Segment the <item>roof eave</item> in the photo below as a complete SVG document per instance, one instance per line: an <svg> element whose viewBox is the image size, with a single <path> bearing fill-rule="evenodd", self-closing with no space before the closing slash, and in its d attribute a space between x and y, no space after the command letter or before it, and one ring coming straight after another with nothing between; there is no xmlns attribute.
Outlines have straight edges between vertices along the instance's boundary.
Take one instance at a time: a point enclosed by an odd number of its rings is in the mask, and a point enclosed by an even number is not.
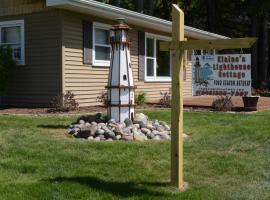
<svg viewBox="0 0 270 200"><path fill-rule="evenodd" d="M172 23L169 21L161 19L140 13L136 12L110 5L91 0L47 0L47 7L55 7L59 8L78 12L82 13L89 14L104 18L112 19L116 19L120 17L124 17L127 23L131 24L136 26L149 28L158 31L168 33L170 34L172 30ZM185 26L185 37L191 37L195 39L228 39L227 37L220 35L212 33L191 27Z"/></svg>

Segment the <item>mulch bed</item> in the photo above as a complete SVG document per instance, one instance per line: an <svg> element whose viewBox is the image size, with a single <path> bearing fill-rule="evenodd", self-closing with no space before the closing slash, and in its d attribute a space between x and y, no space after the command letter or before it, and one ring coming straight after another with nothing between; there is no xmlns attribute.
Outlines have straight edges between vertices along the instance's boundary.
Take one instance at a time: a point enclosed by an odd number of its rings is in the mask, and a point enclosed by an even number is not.
<svg viewBox="0 0 270 200"><path fill-rule="evenodd" d="M106 108L103 106L91 106L89 107L78 108L76 111L63 112L59 113L60 112L54 113L48 112L49 108L24 108L4 107L0 107L0 114L10 114L33 115L60 115L58 114L70 115L91 114L99 112L106 112ZM186 110L198 110L207 111L212 110L211 103L212 105L213 100L217 98L218 97L212 96L202 96L198 97L185 97L184 100L184 106ZM257 108L259 111L262 110L266 110L270 109L270 98L268 97L260 97L258 103ZM241 97L232 97L232 101L234 105L234 111L242 112L243 111L249 111L244 109L242 99ZM137 109L154 109L159 108L159 109L163 108L160 104L156 104L150 103L152 104L146 104L143 106L137 106Z"/></svg>

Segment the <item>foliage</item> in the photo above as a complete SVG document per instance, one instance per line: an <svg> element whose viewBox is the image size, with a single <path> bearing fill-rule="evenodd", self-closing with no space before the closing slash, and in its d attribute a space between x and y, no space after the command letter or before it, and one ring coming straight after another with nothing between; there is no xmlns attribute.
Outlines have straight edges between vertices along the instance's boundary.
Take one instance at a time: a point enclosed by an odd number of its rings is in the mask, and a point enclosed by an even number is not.
<svg viewBox="0 0 270 200"><path fill-rule="evenodd" d="M162 105L164 107L168 108L171 107L171 92L170 90L167 92L160 92L161 96L162 96L159 102L161 106Z"/></svg>
<svg viewBox="0 0 270 200"><path fill-rule="evenodd" d="M5 92L5 89L6 91L8 85L12 79L14 74L14 71L16 64L13 60L12 55L12 50L8 48L0 47L0 94Z"/></svg>
<svg viewBox="0 0 270 200"><path fill-rule="evenodd" d="M77 102L74 97L75 95L71 92L69 91L64 94L63 93L59 94L55 97L53 99L51 103L52 108L47 111L49 112L66 112L70 111L75 110L77 109L79 104Z"/></svg>
<svg viewBox="0 0 270 200"><path fill-rule="evenodd" d="M146 99L146 93L144 92L139 92L139 93L135 95L135 103L138 105L143 105L145 103Z"/></svg>
<svg viewBox="0 0 270 200"><path fill-rule="evenodd" d="M177 200L222 199L269 199L270 194L269 183L270 143L269 124L270 111L253 114L240 114L197 112L190 112L184 113L185 118L184 122L185 132L190 137L185 141L184 150L185 154L184 161L184 176L190 187L184 192L175 191L169 184L170 176L170 142L98 142L90 142L86 140L75 140L66 135L65 131L70 122L76 120L76 116L47 117L11 116L0 116L0 146L1 150L0 175L0 200L18 200L55 199L59 200L84 199L104 199L108 200L117 199L132 199L136 200L159 199ZM144 113L151 118L170 122L171 111L152 110Z"/></svg>
<svg viewBox="0 0 270 200"><path fill-rule="evenodd" d="M221 96L219 97L212 102L212 108L216 111L231 111L234 106L233 105L232 100L231 102L231 97L225 96Z"/></svg>
<svg viewBox="0 0 270 200"><path fill-rule="evenodd" d="M108 104L108 95L107 91L102 91L99 96L98 95L96 101L101 103L106 107Z"/></svg>

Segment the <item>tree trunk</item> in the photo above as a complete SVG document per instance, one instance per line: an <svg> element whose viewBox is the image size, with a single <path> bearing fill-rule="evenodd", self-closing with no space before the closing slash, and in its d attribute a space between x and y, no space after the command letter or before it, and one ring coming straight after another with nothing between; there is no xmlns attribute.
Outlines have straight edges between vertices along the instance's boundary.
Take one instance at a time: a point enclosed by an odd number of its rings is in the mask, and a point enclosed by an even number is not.
<svg viewBox="0 0 270 200"><path fill-rule="evenodd" d="M138 0L137 3L137 11L141 13L144 13L144 0Z"/></svg>
<svg viewBox="0 0 270 200"><path fill-rule="evenodd" d="M148 7L149 11L148 9L148 14L152 16L154 15L154 1L153 0L149 0L149 9Z"/></svg>
<svg viewBox="0 0 270 200"><path fill-rule="evenodd" d="M211 0L207 0L207 19L206 26L208 31L214 32L218 32L217 29L216 24L217 26L217 14L216 16L217 10L216 1Z"/></svg>
<svg viewBox="0 0 270 200"><path fill-rule="evenodd" d="M261 60L260 69L259 67L260 81L262 83L266 83L267 79L268 71L268 14L264 14L261 19L261 37L260 48L261 52L259 58L260 56L259 60Z"/></svg>
<svg viewBox="0 0 270 200"><path fill-rule="evenodd" d="M259 44L258 40L253 46L251 50L252 50L251 61L252 67L251 71L252 79L253 83L252 83L254 87L257 87L259 84L259 79L258 75L259 71L258 66L258 42ZM258 17L254 13L251 17L251 23L252 21L251 28L251 36L254 37L258 37L258 27L259 29L258 22Z"/></svg>

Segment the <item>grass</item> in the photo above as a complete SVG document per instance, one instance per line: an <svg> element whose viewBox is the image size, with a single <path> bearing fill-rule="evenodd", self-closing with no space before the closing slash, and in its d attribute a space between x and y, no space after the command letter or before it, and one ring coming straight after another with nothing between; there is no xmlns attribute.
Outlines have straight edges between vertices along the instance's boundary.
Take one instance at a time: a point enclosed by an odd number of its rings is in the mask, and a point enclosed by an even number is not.
<svg viewBox="0 0 270 200"><path fill-rule="evenodd" d="M189 188L186 192L180 193L168 185L170 174L170 142L118 142L114 143L104 142L90 142L86 140L74 139L65 133L66 126L76 118L72 117L28 117L0 116L0 200L25 199L29 200L44 199L105 199L192 199L270 199L270 112L262 112L254 114L202 113L190 113L185 113L185 132L189 137L185 143L185 179L189 184ZM144 111L149 117L170 122L170 111Z"/></svg>

